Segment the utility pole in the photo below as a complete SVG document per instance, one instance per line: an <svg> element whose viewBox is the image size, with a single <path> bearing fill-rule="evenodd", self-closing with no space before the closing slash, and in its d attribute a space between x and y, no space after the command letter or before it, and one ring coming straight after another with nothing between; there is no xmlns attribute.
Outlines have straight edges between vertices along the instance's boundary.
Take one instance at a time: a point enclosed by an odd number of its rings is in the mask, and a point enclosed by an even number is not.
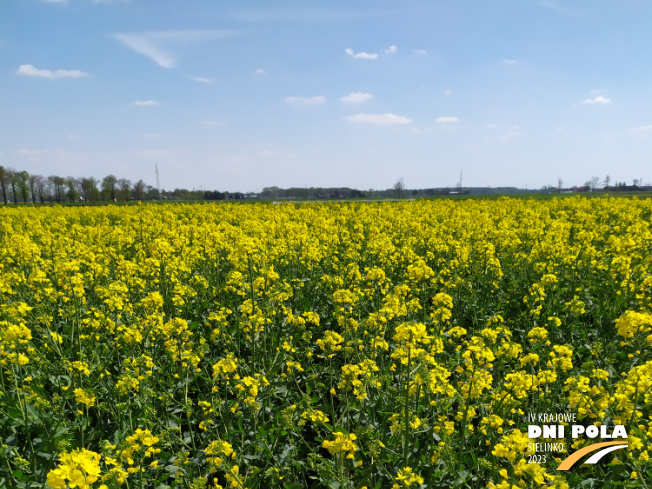
<svg viewBox="0 0 652 489"><path fill-rule="evenodd" d="M157 163L155 163L156 178L158 193L159 195L159 199L161 199L161 191L160 184L158 167Z"/></svg>

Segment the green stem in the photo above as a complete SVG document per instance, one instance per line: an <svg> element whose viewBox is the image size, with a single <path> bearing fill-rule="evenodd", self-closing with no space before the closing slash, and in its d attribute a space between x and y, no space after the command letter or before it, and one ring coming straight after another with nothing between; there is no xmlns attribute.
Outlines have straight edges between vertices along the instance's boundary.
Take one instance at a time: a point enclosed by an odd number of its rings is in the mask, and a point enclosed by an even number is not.
<svg viewBox="0 0 652 489"><path fill-rule="evenodd" d="M409 428L409 389L410 377L411 361L411 345L412 335L410 335L410 343L408 343L408 360L406 374L405 394L404 395L405 399L404 406L404 428L403 451L404 466L407 466L408 458L408 450Z"/></svg>
<svg viewBox="0 0 652 489"><path fill-rule="evenodd" d="M474 365L471 376L470 381L468 395L465 404L465 408L462 423L462 437L463 447L466 448L466 436L467 426L466 424L468 415L469 401L471 397L472 388L473 384L473 378L476 370L476 366Z"/></svg>

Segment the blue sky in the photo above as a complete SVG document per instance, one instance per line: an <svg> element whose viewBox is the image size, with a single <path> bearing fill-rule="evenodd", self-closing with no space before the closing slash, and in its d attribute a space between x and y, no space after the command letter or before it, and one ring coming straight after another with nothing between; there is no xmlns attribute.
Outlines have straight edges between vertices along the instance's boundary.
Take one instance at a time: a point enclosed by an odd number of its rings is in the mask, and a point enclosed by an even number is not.
<svg viewBox="0 0 652 489"><path fill-rule="evenodd" d="M159 166L162 187L254 191L270 186L348 186L356 188L389 188L401 176L408 188L455 186L462 170L464 186L529 186L582 184L593 176L631 183L634 178L652 182L652 3L647 0L581 0L571 1L501 0L305 1L111 0L1 0L0 5L0 164L42 175L116 177L155 183L154 164Z"/></svg>

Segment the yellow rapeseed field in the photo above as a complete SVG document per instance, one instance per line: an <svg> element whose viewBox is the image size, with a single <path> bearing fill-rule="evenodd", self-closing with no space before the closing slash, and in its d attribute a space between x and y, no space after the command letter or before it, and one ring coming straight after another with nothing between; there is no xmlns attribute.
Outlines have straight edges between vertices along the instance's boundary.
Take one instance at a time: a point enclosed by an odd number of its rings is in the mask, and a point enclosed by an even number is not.
<svg viewBox="0 0 652 489"><path fill-rule="evenodd" d="M130 206L0 208L0 485L12 488L319 488L574 488L588 480L596 487L650 487L652 439L652 199L573 198L547 200L420 201L387 203L147 205ZM580 424L625 425L629 446L594 465L578 465L571 471L554 470L569 453L597 440L565 437L565 452L532 459L527 430L529 413L575 413Z"/></svg>

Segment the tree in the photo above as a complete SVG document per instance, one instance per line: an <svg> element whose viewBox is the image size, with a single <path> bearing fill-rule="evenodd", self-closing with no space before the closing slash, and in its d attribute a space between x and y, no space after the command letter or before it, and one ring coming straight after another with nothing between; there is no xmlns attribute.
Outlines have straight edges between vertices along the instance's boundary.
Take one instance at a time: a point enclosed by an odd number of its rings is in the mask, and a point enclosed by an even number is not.
<svg viewBox="0 0 652 489"><path fill-rule="evenodd" d="M43 204L45 199L45 191L46 179L41 175L35 175L35 187L38 194L39 200L41 204Z"/></svg>
<svg viewBox="0 0 652 489"><path fill-rule="evenodd" d="M5 168L4 166L0 166L0 186L2 190L3 198L5 206L8 200L7 199L8 188L10 184L11 176L14 171L10 168Z"/></svg>
<svg viewBox="0 0 652 489"><path fill-rule="evenodd" d="M62 177L54 175L47 177L53 188L54 192L54 196L57 202L61 202L63 195L63 190L65 182L65 179Z"/></svg>
<svg viewBox="0 0 652 489"><path fill-rule="evenodd" d="M605 179L604 180L604 186L605 190L608 190L610 182L610 180L611 180L609 175L606 175Z"/></svg>
<svg viewBox="0 0 652 489"><path fill-rule="evenodd" d="M145 189L145 199L148 200L157 200L161 199L162 195L159 193L158 188L154 187L150 185L147 185Z"/></svg>
<svg viewBox="0 0 652 489"><path fill-rule="evenodd" d="M97 188L98 181L95 178L92 177L88 178L80 178L81 188L81 195L85 201L96 201L98 197L99 192Z"/></svg>
<svg viewBox="0 0 652 489"><path fill-rule="evenodd" d="M595 192L599 186L600 181L599 177L595 176L588 182L588 185L593 193L594 192Z"/></svg>
<svg viewBox="0 0 652 489"><path fill-rule="evenodd" d="M12 174L11 183L12 189L14 196L14 201L17 205L19 195L23 200L25 204L29 195L29 187L28 183L29 179L29 173L25 171L17 172L17 171Z"/></svg>
<svg viewBox="0 0 652 489"><path fill-rule="evenodd" d="M68 190L67 190L66 194L70 201L70 202L74 202L78 200L79 195L78 190L77 179L73 177L69 177L65 180L65 184Z"/></svg>
<svg viewBox="0 0 652 489"><path fill-rule="evenodd" d="M117 178L113 175L108 175L103 179L101 184L103 196L104 199L109 200L113 202L115 201L115 191L117 182Z"/></svg>
<svg viewBox="0 0 652 489"><path fill-rule="evenodd" d="M563 185L563 180L559 176L557 184L558 192L561 193Z"/></svg>
<svg viewBox="0 0 652 489"><path fill-rule="evenodd" d="M30 174L28 180L33 204L36 204L37 179L38 175Z"/></svg>
<svg viewBox="0 0 652 489"><path fill-rule="evenodd" d="M131 181L123 178L123 179L118 180L117 184L119 188L119 194L120 200L128 201L131 195Z"/></svg>
<svg viewBox="0 0 652 489"><path fill-rule="evenodd" d="M17 184L17 173L15 170L11 170L9 181L9 183L11 187L14 203L15 204L19 203L18 202L17 197L17 188L16 190Z"/></svg>
<svg viewBox="0 0 652 489"><path fill-rule="evenodd" d="M133 191L133 195L136 200L140 201L144 200L145 196L146 183L141 179L142 180L140 180L134 184Z"/></svg>
<svg viewBox="0 0 652 489"><path fill-rule="evenodd" d="M400 177L396 182L393 187L394 190L396 194L397 198L402 198L405 187L404 181L403 177Z"/></svg>

